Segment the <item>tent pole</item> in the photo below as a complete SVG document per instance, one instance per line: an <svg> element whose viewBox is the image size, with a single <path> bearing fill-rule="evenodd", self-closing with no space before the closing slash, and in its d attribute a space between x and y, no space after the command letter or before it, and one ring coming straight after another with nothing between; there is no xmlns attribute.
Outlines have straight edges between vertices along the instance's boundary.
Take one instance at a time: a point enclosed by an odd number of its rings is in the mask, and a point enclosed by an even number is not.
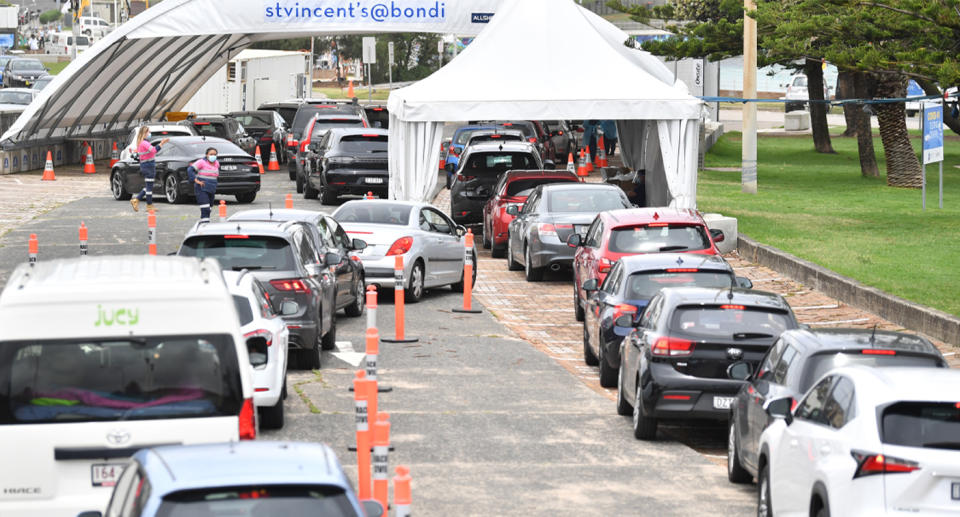
<svg viewBox="0 0 960 517"><path fill-rule="evenodd" d="M746 102L743 106L742 159L741 180L743 193L756 194L758 189L757 179L757 107L755 102ZM744 0L744 25L743 76L743 97L747 99L755 99L757 92L757 33L756 20L746 14L756 9L754 0Z"/></svg>

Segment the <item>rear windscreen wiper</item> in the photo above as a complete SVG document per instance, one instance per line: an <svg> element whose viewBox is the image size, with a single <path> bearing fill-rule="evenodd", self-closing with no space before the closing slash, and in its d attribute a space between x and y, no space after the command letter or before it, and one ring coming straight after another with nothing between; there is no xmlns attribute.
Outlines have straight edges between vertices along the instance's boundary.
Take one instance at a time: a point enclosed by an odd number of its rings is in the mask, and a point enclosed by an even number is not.
<svg viewBox="0 0 960 517"><path fill-rule="evenodd" d="M677 245L672 245L670 246L664 246L659 248L660 253L661 252L674 251L681 250L685 250L689 248L687 246Z"/></svg>
<svg viewBox="0 0 960 517"><path fill-rule="evenodd" d="M231 269L234 271L251 270L249 271L262 270L274 270L277 268L270 266L233 266Z"/></svg>
<svg viewBox="0 0 960 517"><path fill-rule="evenodd" d="M734 339L745 339L764 338L768 338L775 337L771 334L751 332L743 332L739 333L734 333L733 336Z"/></svg>

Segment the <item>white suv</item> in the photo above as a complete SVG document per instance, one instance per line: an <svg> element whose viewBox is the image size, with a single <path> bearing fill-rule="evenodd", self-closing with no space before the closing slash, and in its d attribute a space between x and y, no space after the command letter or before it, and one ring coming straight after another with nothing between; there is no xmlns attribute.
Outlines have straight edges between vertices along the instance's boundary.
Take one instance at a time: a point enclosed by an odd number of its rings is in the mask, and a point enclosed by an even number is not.
<svg viewBox="0 0 960 517"><path fill-rule="evenodd" d="M790 411L791 398L771 401L766 411L777 419L761 434L758 485L758 516L871 516L891 514L934 515L960 515L960 372L948 369L914 368L889 368L879 369L858 366L837 369L828 373L810 389L794 411Z"/></svg>

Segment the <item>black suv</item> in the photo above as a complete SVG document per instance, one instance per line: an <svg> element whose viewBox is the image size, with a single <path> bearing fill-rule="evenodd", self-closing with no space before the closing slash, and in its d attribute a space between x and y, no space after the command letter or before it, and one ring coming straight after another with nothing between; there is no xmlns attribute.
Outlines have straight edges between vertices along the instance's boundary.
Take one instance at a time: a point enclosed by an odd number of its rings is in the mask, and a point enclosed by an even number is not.
<svg viewBox="0 0 960 517"><path fill-rule="evenodd" d="M367 128L366 119L361 115L337 113L321 112L315 114L299 135L298 144L294 157L296 164L296 187L297 193L303 193L306 185L306 162L310 153L309 147L313 144L318 144L329 130L335 128Z"/></svg>
<svg viewBox="0 0 960 517"><path fill-rule="evenodd" d="M317 114L329 115L354 116L360 117L364 121L363 126L368 126L363 108L357 104L331 101L307 99L299 99L300 104L289 126L293 138L287 147L289 178L296 181L301 174L303 164L297 161L297 157L309 142L309 134L307 138L307 142L303 142L306 127L311 124ZM297 185L302 188L302 184Z"/></svg>
<svg viewBox="0 0 960 517"><path fill-rule="evenodd" d="M655 439L659 419L700 419L726 421L737 393L745 381L729 379L727 369L731 364L742 361L755 366L783 331L799 328L790 306L780 295L755 290L682 287L662 289L650 302L638 325L621 344L621 362L618 380L617 412L622 415L633 414L633 430L635 438L647 440Z"/></svg>
<svg viewBox="0 0 960 517"><path fill-rule="evenodd" d="M327 253L322 257L314 242L307 224L292 221L288 222L252 222L198 223L188 233L180 247L178 255L217 259L225 270L249 270L264 284L276 311L279 312L284 301L295 301L301 309L295 314L284 317L290 331L290 347L298 350L298 361L300 368L315 369L320 368L322 351L334 349L336 338L336 279L329 269L340 265L344 257L336 253Z"/></svg>
<svg viewBox="0 0 960 517"><path fill-rule="evenodd" d="M256 140L247 134L243 126L235 119L231 117L222 115L201 115L182 121L181 124L193 128L197 135L205 137L214 137L226 139L232 142L252 156L255 154Z"/></svg>
<svg viewBox="0 0 960 517"><path fill-rule="evenodd" d="M510 170L544 170L544 163L534 145L527 142L483 142L464 149L451 185L451 216L455 223L462 225L481 224L483 220L483 207L492 195L501 175Z"/></svg>
<svg viewBox="0 0 960 517"><path fill-rule="evenodd" d="M859 365L874 367L948 367L944 357L932 343L923 337L899 332L862 329L831 329L827 330L793 330L784 332L756 368L745 362L733 363L728 369L729 377L747 382L740 389L730 411L728 439L728 478L735 483L747 483L757 475L760 435L773 419L766 411L769 402L779 399L792 398L795 404L810 387L829 371L840 366Z"/></svg>
<svg viewBox="0 0 960 517"><path fill-rule="evenodd" d="M388 194L389 179L387 154L388 140L388 131L383 129L349 128L335 128L326 132L319 143L309 144L305 170L304 198L309 199L316 199L319 195L323 204L328 205L335 204L339 196L345 194L363 195L369 192L384 199Z"/></svg>
<svg viewBox="0 0 960 517"><path fill-rule="evenodd" d="M262 162L266 165L268 161L272 145L277 154L278 163L286 163L287 157L285 150L287 134L287 125L280 114L271 110L259 110L255 111L244 111L232 112L228 115L241 124L249 136L255 140L260 149L262 156Z"/></svg>

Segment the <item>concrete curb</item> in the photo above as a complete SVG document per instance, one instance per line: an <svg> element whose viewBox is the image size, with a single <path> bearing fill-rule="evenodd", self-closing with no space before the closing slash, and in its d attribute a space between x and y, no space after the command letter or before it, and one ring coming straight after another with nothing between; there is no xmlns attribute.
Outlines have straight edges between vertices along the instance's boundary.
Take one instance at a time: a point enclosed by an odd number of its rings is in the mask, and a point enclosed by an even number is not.
<svg viewBox="0 0 960 517"><path fill-rule="evenodd" d="M740 233L738 240L738 251L742 258L770 268L799 282L848 304L864 309L892 322L955 346L960 345L960 319L950 314L911 302L869 286L775 248L760 243Z"/></svg>

